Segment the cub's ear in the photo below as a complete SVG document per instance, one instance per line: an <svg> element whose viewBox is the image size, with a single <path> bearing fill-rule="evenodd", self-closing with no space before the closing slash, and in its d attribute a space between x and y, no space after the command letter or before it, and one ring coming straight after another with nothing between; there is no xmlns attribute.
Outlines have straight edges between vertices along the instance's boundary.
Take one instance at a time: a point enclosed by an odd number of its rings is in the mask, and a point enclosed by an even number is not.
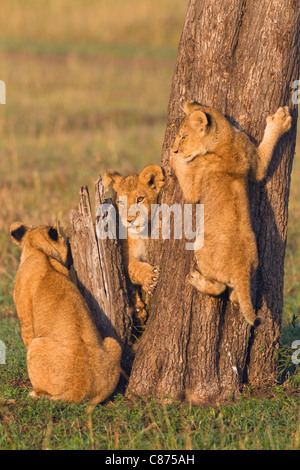
<svg viewBox="0 0 300 470"><path fill-rule="evenodd" d="M113 170L108 170L104 176L104 180L103 183L105 187L107 187L111 186L113 189L113 190L117 192L120 184L123 179L123 176L119 173Z"/></svg>
<svg viewBox="0 0 300 470"><path fill-rule="evenodd" d="M151 188L157 191L157 195L158 194L165 183L165 178L164 173L161 167L154 165L150 165L145 168L141 173L139 177L139 180L150 187Z"/></svg>
<svg viewBox="0 0 300 470"><path fill-rule="evenodd" d="M199 109L200 104L198 102L191 100L189 100L185 102L182 108L185 114L188 115L195 111L197 109Z"/></svg>
<svg viewBox="0 0 300 470"><path fill-rule="evenodd" d="M197 130L204 131L205 131L209 124L209 119L208 115L200 110L196 110L198 111L194 111L190 116L190 122L193 128Z"/></svg>
<svg viewBox="0 0 300 470"><path fill-rule="evenodd" d="M10 233L12 237L16 244L21 245L22 245L25 239L28 232L32 228L28 226L21 222L14 222L10 227Z"/></svg>
<svg viewBox="0 0 300 470"><path fill-rule="evenodd" d="M58 235L64 237L62 238L67 238L64 228L61 224L59 220L57 220L55 224L52 227L57 230Z"/></svg>

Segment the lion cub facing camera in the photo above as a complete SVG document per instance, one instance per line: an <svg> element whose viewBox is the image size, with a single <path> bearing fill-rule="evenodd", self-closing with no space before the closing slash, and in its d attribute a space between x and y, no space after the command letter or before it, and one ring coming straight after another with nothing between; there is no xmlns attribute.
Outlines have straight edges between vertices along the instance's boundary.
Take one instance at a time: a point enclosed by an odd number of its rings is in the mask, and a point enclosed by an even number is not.
<svg viewBox="0 0 300 470"><path fill-rule="evenodd" d="M162 170L159 166L153 165L148 165L139 175L133 174L124 177L113 170L108 170L105 175L104 183L107 187L111 186L115 194L116 201L122 224L127 229L127 237L121 241L122 245L124 261L128 276L133 285L141 286L146 295L151 296L158 282L159 270L159 266L153 266L146 262L148 249L147 246L147 238L133 237L130 233L131 229L138 229L137 226L141 232L148 227L151 215L151 205L157 203L158 196L164 184L164 175ZM147 315L144 302L142 301L138 291L135 291L135 305L137 316L142 326L144 325ZM130 208L134 209L130 216Z"/></svg>
<svg viewBox="0 0 300 470"><path fill-rule="evenodd" d="M16 276L13 296L20 322L22 338L27 349L27 364L29 377L33 387L32 396L46 396L53 400L63 399L72 402L78 402L87 398L91 404L96 404L108 398L114 390L119 380L120 372L121 347L115 339L111 338L102 339L95 326L88 307L76 286L70 280L67 266L69 258L69 245L67 239L59 227L42 226L37 228L31 228L20 222L14 222L10 229L11 236L22 249L21 262Z"/></svg>
<svg viewBox="0 0 300 470"><path fill-rule="evenodd" d="M179 129L170 159L170 163L176 175L186 201L204 204L204 244L201 250L194 251L199 271L195 270L190 273L188 281L202 293L215 296L220 295L228 286L231 291L230 300L239 303L242 313L249 325L259 324L252 305L250 289L251 278L258 266L258 259L256 241L251 225L247 187L249 178L258 181L264 179L274 149L279 138L291 128L291 118L288 107L280 108L275 114L268 117L263 140L257 149L247 135L233 127L221 113L213 108L202 106L196 102L187 101L184 110L186 115Z"/></svg>

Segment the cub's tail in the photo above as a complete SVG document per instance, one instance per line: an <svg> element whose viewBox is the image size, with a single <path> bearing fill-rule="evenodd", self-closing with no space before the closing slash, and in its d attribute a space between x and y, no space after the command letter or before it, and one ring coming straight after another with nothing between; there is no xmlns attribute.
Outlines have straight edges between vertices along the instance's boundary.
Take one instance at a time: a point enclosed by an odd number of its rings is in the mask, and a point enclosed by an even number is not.
<svg viewBox="0 0 300 470"><path fill-rule="evenodd" d="M250 285L251 285L250 277L250 273L239 277L236 282L235 289L241 312L248 323L252 326L257 327L261 322L261 318L256 315L252 305Z"/></svg>

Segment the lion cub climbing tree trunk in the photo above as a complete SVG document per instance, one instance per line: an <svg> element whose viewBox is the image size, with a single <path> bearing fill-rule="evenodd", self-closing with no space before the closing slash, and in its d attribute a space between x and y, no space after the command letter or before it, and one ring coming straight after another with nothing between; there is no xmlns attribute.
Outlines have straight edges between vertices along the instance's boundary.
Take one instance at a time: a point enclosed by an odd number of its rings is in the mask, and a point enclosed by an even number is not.
<svg viewBox="0 0 300 470"><path fill-rule="evenodd" d="M280 340L283 299L283 281L290 180L296 135L297 107L292 101L292 83L299 78L300 67L299 52L300 17L299 4L296 0L225 0L214 2L207 0L190 0L180 44L170 98L166 133L163 148L162 164L166 171L167 181L160 203L184 203L183 196L169 165L169 155L183 115L182 107L187 98L217 108L226 115L230 122L248 134L256 143L261 141L267 116L275 113L280 106L289 106L294 126L280 141L273 156L266 178L260 183L251 183L249 187L252 223L258 245L259 265L253 284L253 303L259 316L265 317L265 324L253 329L246 323L237 306L229 301L226 293L218 298L201 295L185 281L194 260L194 253L185 249L185 240L169 240L153 244L151 256L156 265L162 252L160 282L153 298L151 313L134 361L127 393L142 395L170 395L175 398L190 396L195 403L219 400L238 393L243 383L260 385L274 381L276 351Z"/></svg>

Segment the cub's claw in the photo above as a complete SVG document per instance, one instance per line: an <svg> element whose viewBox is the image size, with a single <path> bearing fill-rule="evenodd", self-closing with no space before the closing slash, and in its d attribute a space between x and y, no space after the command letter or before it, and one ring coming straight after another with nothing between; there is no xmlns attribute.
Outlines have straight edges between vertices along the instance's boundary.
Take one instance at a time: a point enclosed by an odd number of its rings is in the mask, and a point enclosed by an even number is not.
<svg viewBox="0 0 300 470"><path fill-rule="evenodd" d="M287 107L280 107L276 112L274 115L268 116L266 121L269 128L270 127L277 130L276 131L281 135L282 135L290 130L292 123L292 118L290 115L289 107L285 106Z"/></svg>
<svg viewBox="0 0 300 470"><path fill-rule="evenodd" d="M151 268L145 277L144 285L143 289L147 292L149 296L152 296L156 287L157 286L159 273L160 271L158 267L154 267L153 269L151 266ZM156 275L154 276L153 277L153 272Z"/></svg>

